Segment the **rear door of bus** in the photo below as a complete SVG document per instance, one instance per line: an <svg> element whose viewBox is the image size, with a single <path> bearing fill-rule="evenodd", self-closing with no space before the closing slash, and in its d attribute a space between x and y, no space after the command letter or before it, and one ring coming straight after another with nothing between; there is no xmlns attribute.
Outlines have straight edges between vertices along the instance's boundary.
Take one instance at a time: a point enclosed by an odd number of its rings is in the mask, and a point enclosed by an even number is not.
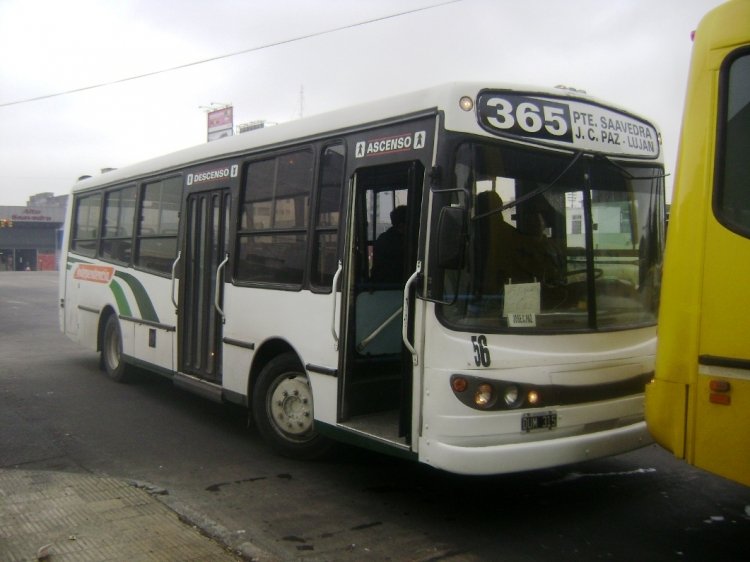
<svg viewBox="0 0 750 562"><path fill-rule="evenodd" d="M224 314L223 303L224 274L228 260L230 212L231 200L230 185L232 178L238 177L238 165L216 165L187 174L185 201L182 220L184 231L181 260L181 276L178 329L178 369L180 373L218 385L222 383L222 358Z"/></svg>

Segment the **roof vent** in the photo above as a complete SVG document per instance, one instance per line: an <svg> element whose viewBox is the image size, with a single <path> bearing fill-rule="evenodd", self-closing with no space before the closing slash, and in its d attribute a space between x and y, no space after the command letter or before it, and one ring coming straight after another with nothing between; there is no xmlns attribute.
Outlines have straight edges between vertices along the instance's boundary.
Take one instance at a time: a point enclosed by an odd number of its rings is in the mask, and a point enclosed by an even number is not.
<svg viewBox="0 0 750 562"><path fill-rule="evenodd" d="M575 93L586 94L586 90L576 88L560 84L559 84L555 86L556 89L560 89Z"/></svg>

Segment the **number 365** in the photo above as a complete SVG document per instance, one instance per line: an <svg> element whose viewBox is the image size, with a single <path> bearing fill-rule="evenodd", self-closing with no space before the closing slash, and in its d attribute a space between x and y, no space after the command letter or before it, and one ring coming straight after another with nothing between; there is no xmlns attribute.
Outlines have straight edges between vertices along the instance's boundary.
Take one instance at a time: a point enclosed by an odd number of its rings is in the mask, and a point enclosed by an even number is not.
<svg viewBox="0 0 750 562"><path fill-rule="evenodd" d="M517 126L526 133L532 134L539 133L543 129L553 136L564 136L568 131L568 126L562 108L545 105L538 105L529 101L518 103L516 108L509 100L499 97L495 97L487 101L487 108L494 110L491 114L487 115L487 120L492 126L502 130L510 130Z"/></svg>

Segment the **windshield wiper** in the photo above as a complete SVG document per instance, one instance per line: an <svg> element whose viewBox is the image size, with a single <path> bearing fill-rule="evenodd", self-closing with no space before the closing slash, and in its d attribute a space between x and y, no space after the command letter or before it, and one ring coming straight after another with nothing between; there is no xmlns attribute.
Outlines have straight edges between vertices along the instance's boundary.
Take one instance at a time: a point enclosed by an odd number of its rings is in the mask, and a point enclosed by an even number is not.
<svg viewBox="0 0 750 562"><path fill-rule="evenodd" d="M498 214L508 209L519 205L553 188L556 184L577 162L582 156L584 152L578 151L559 175L549 184L543 185L516 199L497 208L475 216L470 219L474 221Z"/></svg>
<svg viewBox="0 0 750 562"><path fill-rule="evenodd" d="M622 175L624 177L629 180L645 180L662 179L672 174L665 173L649 176L636 176L631 173L628 169L616 162L606 155L597 155L596 158L603 160L618 170Z"/></svg>

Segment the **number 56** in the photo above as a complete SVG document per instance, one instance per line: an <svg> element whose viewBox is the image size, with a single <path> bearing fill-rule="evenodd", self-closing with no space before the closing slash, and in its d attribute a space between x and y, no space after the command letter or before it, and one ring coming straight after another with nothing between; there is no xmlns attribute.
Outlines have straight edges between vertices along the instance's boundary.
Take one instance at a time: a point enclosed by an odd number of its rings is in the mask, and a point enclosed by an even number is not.
<svg viewBox="0 0 750 562"><path fill-rule="evenodd" d="M471 339L474 352L474 359L476 366L490 367L491 363L491 360L489 348L487 346L487 341L486 336L482 335L477 336L472 336Z"/></svg>

